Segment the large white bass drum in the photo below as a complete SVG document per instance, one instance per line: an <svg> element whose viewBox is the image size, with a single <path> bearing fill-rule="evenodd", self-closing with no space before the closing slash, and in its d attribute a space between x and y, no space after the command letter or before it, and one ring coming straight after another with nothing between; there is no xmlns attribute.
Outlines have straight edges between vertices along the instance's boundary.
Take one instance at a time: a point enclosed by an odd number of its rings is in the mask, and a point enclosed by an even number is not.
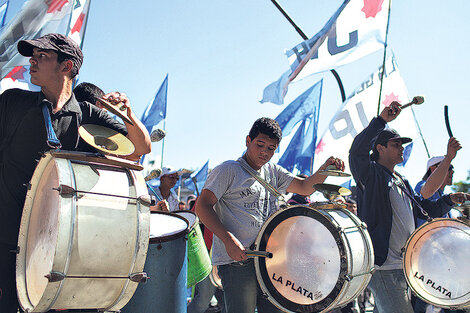
<svg viewBox="0 0 470 313"><path fill-rule="evenodd" d="M420 226L410 237L405 246L405 251L403 259L405 276L411 289L423 300L438 307L458 309L470 306L470 268L469 264L470 258L470 225L458 219L438 218Z"/></svg>
<svg viewBox="0 0 470 313"><path fill-rule="evenodd" d="M257 278L262 290L273 304L287 312L326 312L349 303L361 293L369 283L373 270L374 261L372 244L364 223L347 210L341 208L324 210L298 205L277 211L264 223L255 243L255 250L271 252L273 258L255 258L255 266Z"/></svg>
<svg viewBox="0 0 470 313"><path fill-rule="evenodd" d="M16 274L19 302L25 312L46 312L50 310L77 310L118 311L130 300L138 284L146 275L142 273L148 247L150 215L149 210L150 202L145 182L140 171L133 169L132 164L117 160L111 162L104 158L90 157L85 154L61 152L49 152L40 160L34 173L27 194L20 227Z"/></svg>

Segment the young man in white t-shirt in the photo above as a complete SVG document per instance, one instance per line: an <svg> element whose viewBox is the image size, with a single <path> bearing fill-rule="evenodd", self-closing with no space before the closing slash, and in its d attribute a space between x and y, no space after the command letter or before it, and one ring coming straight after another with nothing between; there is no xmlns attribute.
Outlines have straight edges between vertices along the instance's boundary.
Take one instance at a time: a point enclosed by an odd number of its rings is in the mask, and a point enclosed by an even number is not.
<svg viewBox="0 0 470 313"><path fill-rule="evenodd" d="M218 266L219 274L222 280L227 313L253 313L256 307L259 313L270 312L282 312L264 298L258 285L252 259L247 259L245 252L254 242L262 225L268 218L272 214L279 209L277 197L272 194L242 167L242 163L248 166L255 171L273 187L282 194L289 192L304 195L310 195L315 191L313 185L323 182L327 176L316 173L304 179L297 177L278 165L269 162L279 145L282 135L279 125L275 120L268 118L260 118L255 122L246 138L246 152L236 161L232 160L224 162L218 166L210 173L196 205L196 211L202 223L214 233L212 256L213 264ZM318 169L323 171L329 165L335 165L339 170L344 170L344 164L342 160L331 157Z"/></svg>

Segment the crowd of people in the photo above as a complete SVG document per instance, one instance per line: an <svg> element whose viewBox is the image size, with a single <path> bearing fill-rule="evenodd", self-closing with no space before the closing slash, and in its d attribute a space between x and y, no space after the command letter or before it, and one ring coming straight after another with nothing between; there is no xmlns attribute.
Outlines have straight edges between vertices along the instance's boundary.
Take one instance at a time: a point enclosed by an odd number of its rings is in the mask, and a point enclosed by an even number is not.
<svg viewBox="0 0 470 313"><path fill-rule="evenodd" d="M70 38L57 34L49 34L37 39L20 41L17 48L20 54L30 58L31 83L41 87L40 93L15 89L5 91L0 97L0 309L1 313L17 313L19 307L15 282L15 260L20 222L28 185L41 154L55 148L73 151L97 152L80 138L77 127L84 124L97 124L114 130L126 136L135 146L135 151L125 158L136 162L151 150L151 139L146 129L132 111L129 100L125 94L118 92L105 93L92 83L82 83L72 91L73 81L83 61L82 51ZM279 209L278 194L292 194L287 205L309 205L309 197L315 190L314 185L324 182L327 176L323 171L332 166L341 172L346 168L342 159L331 156L311 176L301 175L297 176L270 161L283 138L278 122L270 118L261 118L256 120L245 139L246 151L237 159L223 162L211 171L199 196L189 196L185 202L179 200L173 189L181 173L168 167L162 169L159 186L150 190L159 200L150 210L165 211L192 210L198 215L205 237L213 238L205 242L212 255L212 261L221 280L221 286L214 285L209 276L196 284L193 297L188 303L188 313L210 311L212 297L218 298L218 311L230 313L284 312L266 298L258 282L253 259L245 253L254 242L264 222ZM458 214L451 208L470 199L470 195L462 193L445 193L444 188L452 184L452 162L461 146L455 138L449 139L446 155L429 159L424 179L413 189L407 179L395 171L395 166L403 161L403 145L412 140L385 126L400 115L400 103L394 102L387 107L354 139L349 156L350 169L357 185L357 195L343 199L347 209L366 223L374 247L375 267L369 286L375 302L375 312L426 313L428 303L410 296L403 270L402 250L407 240L419 225L426 222L427 216L456 218ZM105 99L112 104L121 104L130 123L121 124L103 110L97 98ZM337 309L341 312L364 312L369 293L368 288L359 300ZM52 144L51 137L59 139L57 145ZM271 186L267 188L260 180Z"/></svg>

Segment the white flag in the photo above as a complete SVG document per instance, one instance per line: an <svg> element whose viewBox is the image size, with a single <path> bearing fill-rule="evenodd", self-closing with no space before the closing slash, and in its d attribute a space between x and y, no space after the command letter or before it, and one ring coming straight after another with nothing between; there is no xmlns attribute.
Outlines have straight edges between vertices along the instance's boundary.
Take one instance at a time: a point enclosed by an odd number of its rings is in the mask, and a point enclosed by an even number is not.
<svg viewBox="0 0 470 313"><path fill-rule="evenodd" d="M373 117L377 116L377 109L379 97L380 81L379 75L382 71L381 68L361 84L343 104L336 113L330 122L326 131L318 142L315 152L315 161L314 168L318 168L328 157L333 156L341 158L345 162L346 168L346 172L350 172L349 168L348 159L349 152L352 142L356 135L364 129L369 123ZM404 104L409 102L407 89L403 80L400 75L397 65L393 57L386 61L386 68L382 91L381 105L380 112L394 100ZM401 111L400 117L388 124L390 127L396 129L401 136L408 137L414 139L418 137L418 133L411 108Z"/></svg>

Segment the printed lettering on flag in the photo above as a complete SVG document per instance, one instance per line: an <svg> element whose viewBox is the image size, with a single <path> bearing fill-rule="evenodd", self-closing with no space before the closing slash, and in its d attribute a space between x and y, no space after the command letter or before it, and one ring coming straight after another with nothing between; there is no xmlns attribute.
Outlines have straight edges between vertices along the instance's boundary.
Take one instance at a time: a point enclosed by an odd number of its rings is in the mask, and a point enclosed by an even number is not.
<svg viewBox="0 0 470 313"><path fill-rule="evenodd" d="M353 93L343 104L335 114L317 145L315 152L315 160L319 160L314 164L314 168L318 168L324 160L333 155L340 158L345 162L346 168L346 172L349 172L348 157L350 147L355 136L365 128L373 117L377 116L377 109L380 85L380 77L382 70L381 68L368 77ZM386 61L386 69L383 84L380 112L385 107L395 100L403 104L409 102L407 89L403 80L400 75L395 59L392 57ZM397 130L401 136L405 136L414 139L418 137L418 133L414 119L412 109L406 109L401 112L400 117L387 125Z"/></svg>
<svg viewBox="0 0 470 313"><path fill-rule="evenodd" d="M91 0L75 0L71 17L69 29L67 36L71 38L81 47L85 33L85 29L89 11Z"/></svg>

